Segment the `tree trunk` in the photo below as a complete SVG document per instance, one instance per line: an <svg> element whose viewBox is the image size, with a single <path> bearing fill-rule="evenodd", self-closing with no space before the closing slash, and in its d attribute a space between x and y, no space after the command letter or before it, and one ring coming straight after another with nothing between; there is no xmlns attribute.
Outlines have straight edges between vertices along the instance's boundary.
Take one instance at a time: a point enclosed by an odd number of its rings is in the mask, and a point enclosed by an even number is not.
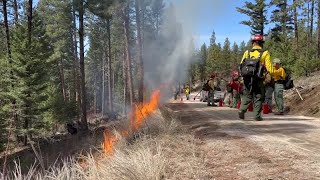
<svg viewBox="0 0 320 180"><path fill-rule="evenodd" d="M106 93L105 88L105 80L106 82L105 78L106 74L105 76L105 61L102 57L102 99L101 103L102 111L102 116L105 116L106 112L104 111L106 110L105 108L106 100L105 102L106 96L105 98Z"/></svg>
<svg viewBox="0 0 320 180"><path fill-rule="evenodd" d="M111 43L111 25L110 20L111 22L111 18L110 16L107 20L107 25L108 43L108 96L109 94L108 101L108 107L109 113L113 114L113 94L112 83L113 79L112 74L112 60Z"/></svg>
<svg viewBox="0 0 320 180"><path fill-rule="evenodd" d="M318 1L318 18L317 22L318 26L318 49L317 47L318 58L320 58L320 1Z"/></svg>
<svg viewBox="0 0 320 180"><path fill-rule="evenodd" d="M77 39L77 35L76 18L76 12L75 14L76 9L74 5L72 11L73 21L72 25L73 31L73 49L73 54L74 58L73 65L74 85L74 90L75 90L73 95L75 98L76 103L77 101L77 106L80 113L81 111L81 92L79 70L79 64Z"/></svg>
<svg viewBox="0 0 320 180"><path fill-rule="evenodd" d="M116 70L114 69L112 72L112 88L114 92L115 88L115 82L118 82L116 78L115 73ZM117 56L115 52L114 54L114 58L116 61L117 57Z"/></svg>
<svg viewBox="0 0 320 180"><path fill-rule="evenodd" d="M126 110L128 103L127 104L128 98L128 87L127 83L128 85L127 81L128 83L127 78L128 80L127 71L126 55L127 54L123 53L123 80L124 84L122 85L124 85L123 92L124 99L123 100L123 114L126 115Z"/></svg>
<svg viewBox="0 0 320 180"><path fill-rule="evenodd" d="M310 1L308 1L307 4L307 45L306 56L307 58L305 59L309 58L309 53L311 38L310 18L310 11L311 13L310 8Z"/></svg>
<svg viewBox="0 0 320 180"><path fill-rule="evenodd" d="M138 58L137 62L138 66L138 82L139 86L138 91L138 102L143 102L144 84L144 72L143 64L142 41L141 30L140 11L141 7L140 2L140 0L135 0L136 21L137 29L137 40Z"/></svg>
<svg viewBox="0 0 320 180"><path fill-rule="evenodd" d="M5 30L6 38L7 53L9 65L11 66L12 62L11 48L10 33L8 22L7 2L7 1L8 0L3 0L3 13ZM12 123L11 121L9 126L8 133L8 140L6 145L6 149L4 157L3 168L3 176L5 176L6 171L7 155L7 151L9 147L12 130L13 121ZM13 120L16 121L15 102L16 104L15 100L12 101L13 115ZM12 78L13 72L10 68L10 78ZM12 84L12 88L14 88L13 83Z"/></svg>
<svg viewBox="0 0 320 180"><path fill-rule="evenodd" d="M31 41L32 25L32 10L33 0L29 0L28 3L28 16L27 14L28 18L28 39L29 45L31 45Z"/></svg>
<svg viewBox="0 0 320 180"><path fill-rule="evenodd" d="M27 5L27 9L28 29L28 48L31 48L32 38L32 9L33 1L31 0L29 0ZM32 105L30 101L28 100L26 100L26 104L25 115L28 116L24 118L24 122L23 127L26 132L25 136L24 137L24 145L27 145L28 139L28 130L31 123L29 117L28 117L30 114L29 109ZM31 96L29 92L27 95L27 97L29 97Z"/></svg>
<svg viewBox="0 0 320 180"><path fill-rule="evenodd" d="M66 102L67 97L66 96L66 89L65 82L64 71L63 62L61 58L59 65L58 63L60 77L61 87L61 91L64 101Z"/></svg>
<svg viewBox="0 0 320 180"><path fill-rule="evenodd" d="M12 62L11 47L10 34L8 22L8 18L7 5L7 0L3 0L3 9L4 23L5 29L6 39L7 53L9 60L9 64L13 63Z"/></svg>
<svg viewBox="0 0 320 180"><path fill-rule="evenodd" d="M73 68L72 72L73 80L73 92L71 94L72 100L76 100L77 92L77 64L76 66L77 58L77 54L75 53L76 49L76 37L75 16L74 7L72 7L72 13L71 11L72 18L72 22L70 28L70 33L71 45L72 43L71 49L73 56Z"/></svg>
<svg viewBox="0 0 320 180"><path fill-rule="evenodd" d="M288 34L287 23L287 15L289 10L288 9L288 1L286 0L284 0L283 4L283 8L282 10L284 14L286 14L282 20L282 30L285 36L286 38Z"/></svg>
<svg viewBox="0 0 320 180"><path fill-rule="evenodd" d="M93 107L94 115L98 114L97 113L97 98L98 100L97 95L97 87L96 89L97 85L97 77L95 73L94 74L94 98Z"/></svg>
<svg viewBox="0 0 320 180"><path fill-rule="evenodd" d="M297 5L297 0L293 0L294 16L294 24L295 38L295 42L296 54L298 54L299 48L299 35L298 30L299 32L298 25L298 20Z"/></svg>
<svg viewBox="0 0 320 180"><path fill-rule="evenodd" d="M131 106L133 105L134 97L133 87L132 74L132 68L130 48L130 40L129 23L129 3L126 3L126 7L125 5L123 16L124 20L124 28L125 46L126 55L127 73L127 80L129 95L129 101Z"/></svg>
<svg viewBox="0 0 320 180"><path fill-rule="evenodd" d="M310 37L310 43L314 42L313 41L312 39L313 37L313 33L314 19L314 12L315 4L315 0L312 0L311 5L311 15L310 19L311 17L310 22L310 33L309 31L310 35L309 34Z"/></svg>
<svg viewBox="0 0 320 180"><path fill-rule="evenodd" d="M14 12L14 16L15 24L17 24L19 19L18 5L17 0L14 0L13 2Z"/></svg>
<svg viewBox="0 0 320 180"><path fill-rule="evenodd" d="M84 9L83 0L80 0L79 7L79 33L80 51L80 73L81 79L80 77L81 87L81 128L84 130L88 130L87 116L86 107L86 98L85 79L85 74L84 55Z"/></svg>

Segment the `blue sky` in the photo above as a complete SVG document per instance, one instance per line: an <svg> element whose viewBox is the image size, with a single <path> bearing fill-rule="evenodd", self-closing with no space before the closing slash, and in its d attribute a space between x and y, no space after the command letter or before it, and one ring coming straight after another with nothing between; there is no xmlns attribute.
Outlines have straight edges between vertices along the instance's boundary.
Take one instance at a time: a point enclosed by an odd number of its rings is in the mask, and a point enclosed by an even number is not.
<svg viewBox="0 0 320 180"><path fill-rule="evenodd" d="M201 46L204 43L209 44L210 39L213 29L216 34L216 41L223 44L227 36L232 44L234 42L239 43L243 41L247 42L251 36L249 27L244 25L240 24L240 21L249 19L244 15L237 12L235 7L243 7L245 0L170 0L165 0L166 3L173 3L177 9L183 9L182 15L184 18L180 20L186 22L187 28L191 30L195 37L195 43L197 47ZM39 0L34 0L35 5ZM247 1L254 1L252 0L246 0ZM267 27L266 31L269 29Z"/></svg>
<svg viewBox="0 0 320 180"><path fill-rule="evenodd" d="M189 13L193 16L197 16L196 18L192 17L191 19L197 21L192 28L192 33L196 36L195 41L197 48L204 43L209 44L209 40L211 36L213 29L216 34L216 38L217 42L224 43L225 39L228 37L232 44L235 42L239 43L243 41L247 42L251 36L249 27L244 25L240 24L240 21L249 19L244 15L237 12L235 7L243 7L245 0L166 0L167 3L172 2L178 10L180 6L185 6L186 2L191 4L191 6L197 6L188 9L191 11L195 8L195 11ZM197 5L192 3L197 2Z"/></svg>

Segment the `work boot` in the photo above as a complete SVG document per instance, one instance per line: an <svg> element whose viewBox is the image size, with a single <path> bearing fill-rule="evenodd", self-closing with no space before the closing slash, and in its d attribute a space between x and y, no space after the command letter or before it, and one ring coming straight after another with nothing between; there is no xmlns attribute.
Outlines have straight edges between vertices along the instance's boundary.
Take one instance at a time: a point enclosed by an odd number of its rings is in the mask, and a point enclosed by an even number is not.
<svg viewBox="0 0 320 180"><path fill-rule="evenodd" d="M257 117L256 116L255 121L263 121L263 118L261 117Z"/></svg>
<svg viewBox="0 0 320 180"><path fill-rule="evenodd" d="M213 107L217 107L217 105L213 103L212 105Z"/></svg>
<svg viewBox="0 0 320 180"><path fill-rule="evenodd" d="M243 111L239 111L238 113L239 117L239 119L244 120L245 117L245 113Z"/></svg>
<svg viewBox="0 0 320 180"><path fill-rule="evenodd" d="M207 104L207 106L213 106L211 104Z"/></svg>
<svg viewBox="0 0 320 180"><path fill-rule="evenodd" d="M285 112L275 112L274 115L280 115L280 116L285 114L283 113Z"/></svg>

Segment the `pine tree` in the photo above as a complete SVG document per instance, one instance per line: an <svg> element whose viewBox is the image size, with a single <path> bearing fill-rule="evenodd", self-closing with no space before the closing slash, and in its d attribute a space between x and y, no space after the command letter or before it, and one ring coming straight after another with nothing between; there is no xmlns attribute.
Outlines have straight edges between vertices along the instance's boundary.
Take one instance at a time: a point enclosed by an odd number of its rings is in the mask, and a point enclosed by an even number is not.
<svg viewBox="0 0 320 180"><path fill-rule="evenodd" d="M212 46L216 45L216 39L215 32L214 29L211 35L210 42L210 46Z"/></svg>
<svg viewBox="0 0 320 180"><path fill-rule="evenodd" d="M151 21L155 29L155 33L156 37L158 36L160 31L163 19L163 16L165 5L163 0L152 0L151 5L150 3L151 9L152 19Z"/></svg>
<svg viewBox="0 0 320 180"><path fill-rule="evenodd" d="M208 53L206 69L206 73L209 74L213 73L214 72L221 72L221 67L222 63L221 58L222 60L222 50L221 45L219 42L218 44L211 46L208 49Z"/></svg>
<svg viewBox="0 0 320 180"><path fill-rule="evenodd" d="M84 54L84 15L85 11L84 4L85 3L84 0L79 0L78 4L79 12L79 39L80 61L80 75L81 99L81 129L83 130L87 130L88 128L86 104L87 100L86 96L87 96L86 92L85 79L85 73Z"/></svg>
<svg viewBox="0 0 320 180"><path fill-rule="evenodd" d="M223 67L223 69L222 73L226 75L229 75L231 71L230 67L232 63L231 44L228 38L226 38L223 46L222 52L222 56L221 63L222 63L221 67Z"/></svg>
<svg viewBox="0 0 320 180"><path fill-rule="evenodd" d="M14 15L15 23L16 25L18 23L19 19L19 3L20 5L19 0L13 0Z"/></svg>
<svg viewBox="0 0 320 180"><path fill-rule="evenodd" d="M73 52L72 23L73 19L72 14L72 4L69 2L57 0L44 0L39 3L38 8L39 16L41 16L46 26L46 33L49 38L49 42L52 46L54 53L50 56L49 60L53 65L54 69L50 69L51 78L52 80L50 85L52 92L48 91L51 95L48 104L52 109L47 116L48 120L52 123L62 122L62 118L66 122L74 120L74 115L77 114L75 93L76 91L76 86L74 86L76 79L73 66L74 62Z"/></svg>
<svg viewBox="0 0 320 180"><path fill-rule="evenodd" d="M138 55L137 59L138 73L138 82L139 86L138 91L138 102L143 102L144 83L144 77L143 58L142 39L142 35L141 28L142 30L141 17L141 0L135 0L135 4L136 20L137 38L137 43ZM156 24L157 29L159 26L159 22L157 22Z"/></svg>
<svg viewBox="0 0 320 180"><path fill-rule="evenodd" d="M242 57L241 57L242 55L240 51L240 49L237 43L235 42L234 41L232 48L231 64L232 70L236 70L240 61Z"/></svg>
<svg viewBox="0 0 320 180"><path fill-rule="evenodd" d="M255 0L255 2L254 3L246 1L245 4L242 8L237 7L237 11L248 16L251 19L246 21L241 21L240 23L244 25L249 26L251 29L251 35L260 34L264 35L264 30L266 23L267 25L266 11L267 13L265 0Z"/></svg>
<svg viewBox="0 0 320 180"><path fill-rule="evenodd" d="M290 5L288 4L288 0L272 0L270 5L276 7L276 9L272 11L272 15L270 21L270 22L275 23L275 27L274 27L271 29L272 37L273 38L278 42L288 37L288 36L293 30L294 29L293 24L293 15L290 10Z"/></svg>
<svg viewBox="0 0 320 180"><path fill-rule="evenodd" d="M15 112L16 100L10 96L10 91L14 90L13 80L12 63L12 55L11 36L9 27L8 8L7 0L2 1L3 14L4 34L5 40L3 41L6 46L4 53L5 54L2 58L0 54L0 63L1 67L3 67L0 74L3 76L0 81L1 85L0 96L0 117L1 115L0 124L0 132L1 130L0 136L3 137L10 136L7 138L0 138L0 151L6 141L6 139L10 138L12 131L13 125L15 118ZM8 135L6 134L8 130Z"/></svg>
<svg viewBox="0 0 320 180"><path fill-rule="evenodd" d="M243 53L247 50L246 47L247 49L245 41L242 41L240 44L239 51L240 49L240 53L244 54ZM240 62L240 61L239 60L239 62Z"/></svg>
<svg viewBox="0 0 320 180"><path fill-rule="evenodd" d="M298 10L297 12L298 7L298 3L297 1L299 0L293 0L293 6L292 4L293 8L294 24L295 40L295 53L296 53L300 52L299 51L299 32L298 17ZM295 58L296 57L298 56L295 54Z"/></svg>
<svg viewBox="0 0 320 180"><path fill-rule="evenodd" d="M103 83L104 73L104 67L103 65L105 61L105 54L103 46L101 46L101 40L104 34L103 30L100 26L101 21L90 21L89 23L90 29L88 37L90 45L86 59L87 65L86 71L87 73L86 79L88 90L89 94L88 101L90 107L94 107L94 112L96 113L103 112L105 107L105 98L103 98L104 94L103 89L104 81Z"/></svg>
<svg viewBox="0 0 320 180"><path fill-rule="evenodd" d="M206 44L203 44L200 49L200 59L199 66L200 76L200 80L204 80L206 77L205 71L205 67L207 59L207 48Z"/></svg>
<svg viewBox="0 0 320 180"><path fill-rule="evenodd" d="M52 48L49 43L48 37L46 34L44 25L39 16L37 14L32 17L33 28L30 32L30 23L23 22L22 25L18 25L13 33L13 67L15 79L15 88L12 93L17 101L17 107L19 110L18 116L19 121L17 123L18 133L25 136L40 135L48 126L43 120L43 113L46 111L45 102L48 98L47 94L45 94L50 78L48 70L52 68L49 62L47 61L52 53Z"/></svg>

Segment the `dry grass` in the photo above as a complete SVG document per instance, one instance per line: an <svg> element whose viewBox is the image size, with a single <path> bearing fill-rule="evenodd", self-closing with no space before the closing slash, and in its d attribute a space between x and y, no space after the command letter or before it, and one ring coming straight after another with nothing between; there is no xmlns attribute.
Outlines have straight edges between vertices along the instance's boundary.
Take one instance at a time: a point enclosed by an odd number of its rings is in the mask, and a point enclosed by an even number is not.
<svg viewBox="0 0 320 180"><path fill-rule="evenodd" d="M314 72L316 73L312 73L311 76L307 77L301 77L295 80L294 79L295 86L300 87L300 86L307 89L308 88L312 88L316 86L319 86L320 84L320 72Z"/></svg>
<svg viewBox="0 0 320 180"><path fill-rule="evenodd" d="M208 177L204 165L205 153L200 150L197 141L192 135L188 135L175 120L165 120L158 111L145 123L144 127L131 138L129 140L121 137L115 148L114 154L110 156L103 156L97 157L90 154L83 158L86 161L81 160L71 159L60 165L56 165L45 171L37 171L37 166L31 167L28 174L23 175L18 164L16 165L16 169L9 174L11 175L2 179L32 180L30 179L41 180L51 180L56 179L60 180L79 179L97 179L101 180L105 179L124 180L148 180L171 179L201 179ZM121 133L115 132L119 137Z"/></svg>
<svg viewBox="0 0 320 180"><path fill-rule="evenodd" d="M295 85L298 89L300 93L304 100L302 101L298 95L295 89L288 90L285 94L286 102L287 109L290 110L290 113L296 115L302 115L316 117L320 117L320 102L318 96L319 98L320 80L320 72L316 72L307 77L302 77L294 81Z"/></svg>

